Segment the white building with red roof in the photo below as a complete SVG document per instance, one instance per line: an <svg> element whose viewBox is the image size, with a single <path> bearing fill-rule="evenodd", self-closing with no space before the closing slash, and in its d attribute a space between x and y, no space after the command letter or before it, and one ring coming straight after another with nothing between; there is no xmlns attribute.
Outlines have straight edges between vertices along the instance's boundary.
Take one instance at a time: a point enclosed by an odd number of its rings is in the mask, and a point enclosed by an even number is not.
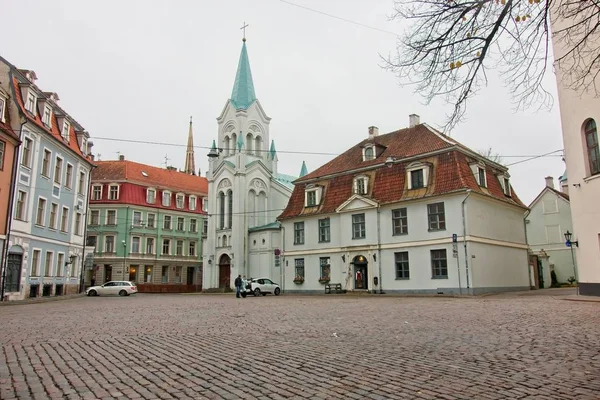
<svg viewBox="0 0 600 400"><path fill-rule="evenodd" d="M380 136L376 127L370 127L368 137L328 163L295 181L294 191L286 208L278 219L285 231L284 252L284 292L322 292L327 284L340 283L343 290L410 293L474 294L488 292L529 289L531 285L523 214L528 209L519 199L511 186L507 168L491 161L420 121L418 116L411 114L409 127Z"/></svg>

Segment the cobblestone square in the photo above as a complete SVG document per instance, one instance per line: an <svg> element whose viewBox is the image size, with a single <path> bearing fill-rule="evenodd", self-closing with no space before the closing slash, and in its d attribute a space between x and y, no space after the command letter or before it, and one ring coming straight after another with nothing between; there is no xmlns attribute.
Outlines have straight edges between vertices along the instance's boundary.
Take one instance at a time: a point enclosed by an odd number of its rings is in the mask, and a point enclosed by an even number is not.
<svg viewBox="0 0 600 400"><path fill-rule="evenodd" d="M0 399L24 399L282 399L600 399L600 304L559 300L546 295L529 296L509 295L469 298L450 298L334 295L326 296L288 296L236 299L234 295L137 295L125 298L82 298L38 304L0 307L0 340L3 349L0 358Z"/></svg>

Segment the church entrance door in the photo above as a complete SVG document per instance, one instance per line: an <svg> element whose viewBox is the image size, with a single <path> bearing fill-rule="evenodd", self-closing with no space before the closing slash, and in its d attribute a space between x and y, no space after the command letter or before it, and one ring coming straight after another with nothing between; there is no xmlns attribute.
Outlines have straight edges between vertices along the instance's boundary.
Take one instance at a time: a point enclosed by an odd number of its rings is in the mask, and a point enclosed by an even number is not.
<svg viewBox="0 0 600 400"><path fill-rule="evenodd" d="M361 255L354 258L352 262L354 266L354 289L359 290L368 290L368 263L366 257Z"/></svg>
<svg viewBox="0 0 600 400"><path fill-rule="evenodd" d="M219 264L219 288L231 288L230 279L231 272L230 257L225 254L220 257Z"/></svg>

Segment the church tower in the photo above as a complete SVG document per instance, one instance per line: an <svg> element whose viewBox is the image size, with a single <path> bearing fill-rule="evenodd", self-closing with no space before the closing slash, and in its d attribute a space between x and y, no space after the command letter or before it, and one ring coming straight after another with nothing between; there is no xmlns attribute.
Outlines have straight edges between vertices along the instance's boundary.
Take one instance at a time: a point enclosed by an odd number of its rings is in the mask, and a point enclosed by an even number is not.
<svg viewBox="0 0 600 400"><path fill-rule="evenodd" d="M256 95L246 41L244 37L231 95L217 119L217 136L208 155L209 161L207 176L209 182L208 221L207 237L204 242L203 279L203 288L231 288L237 275L272 277L275 282L279 281L279 269L274 266L274 250L280 247L281 231L276 219L286 205L293 189L293 177L278 173L277 168L278 159L274 143L270 138L270 120Z"/></svg>
<svg viewBox="0 0 600 400"><path fill-rule="evenodd" d="M196 174L195 170L194 149L193 138L192 121L192 117L190 116L188 139L187 145L186 156L184 171L187 174L194 175Z"/></svg>

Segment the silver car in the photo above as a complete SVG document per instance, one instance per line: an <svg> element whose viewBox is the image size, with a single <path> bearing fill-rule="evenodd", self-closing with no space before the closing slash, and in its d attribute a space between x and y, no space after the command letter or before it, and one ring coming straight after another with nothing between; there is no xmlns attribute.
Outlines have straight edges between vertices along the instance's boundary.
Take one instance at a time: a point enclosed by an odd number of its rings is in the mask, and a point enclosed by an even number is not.
<svg viewBox="0 0 600 400"><path fill-rule="evenodd" d="M110 281L102 285L89 287L85 292L87 296L101 296L111 295L128 296L137 293L137 288L133 282L127 281Z"/></svg>

